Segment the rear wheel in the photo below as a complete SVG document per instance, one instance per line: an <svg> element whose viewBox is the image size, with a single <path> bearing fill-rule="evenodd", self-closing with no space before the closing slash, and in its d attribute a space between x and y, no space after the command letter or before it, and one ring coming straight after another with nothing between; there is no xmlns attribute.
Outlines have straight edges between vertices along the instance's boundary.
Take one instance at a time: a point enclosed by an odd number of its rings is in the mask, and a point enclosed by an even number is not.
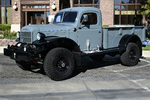
<svg viewBox="0 0 150 100"><path fill-rule="evenodd" d="M58 81L63 80L68 78L72 75L74 68L74 61L72 52L71 52L68 50L64 48L57 48L53 49L50 51L49 52L45 58L44 65L44 70L47 76L51 78L53 80Z"/></svg>
<svg viewBox="0 0 150 100"><path fill-rule="evenodd" d="M129 66L133 66L137 64L138 64L139 59L140 55L140 51L138 46L136 45L138 44L133 43L129 43L127 46L126 50L121 56L121 60L122 64Z"/></svg>

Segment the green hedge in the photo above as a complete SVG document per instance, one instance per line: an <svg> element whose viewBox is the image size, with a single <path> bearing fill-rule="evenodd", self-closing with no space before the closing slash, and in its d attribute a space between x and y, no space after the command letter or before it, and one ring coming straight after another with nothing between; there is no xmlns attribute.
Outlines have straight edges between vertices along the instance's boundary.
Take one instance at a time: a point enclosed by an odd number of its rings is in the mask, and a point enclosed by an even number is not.
<svg viewBox="0 0 150 100"><path fill-rule="evenodd" d="M4 31L3 33L3 37L7 39L16 39L17 32Z"/></svg>
<svg viewBox="0 0 150 100"><path fill-rule="evenodd" d="M7 24L0 24L0 30L3 31L7 30L11 30L11 25Z"/></svg>
<svg viewBox="0 0 150 100"><path fill-rule="evenodd" d="M11 25L7 24L0 24L0 30L4 32L3 33L1 37L0 35L0 39L16 39L16 36L17 32L11 32Z"/></svg>

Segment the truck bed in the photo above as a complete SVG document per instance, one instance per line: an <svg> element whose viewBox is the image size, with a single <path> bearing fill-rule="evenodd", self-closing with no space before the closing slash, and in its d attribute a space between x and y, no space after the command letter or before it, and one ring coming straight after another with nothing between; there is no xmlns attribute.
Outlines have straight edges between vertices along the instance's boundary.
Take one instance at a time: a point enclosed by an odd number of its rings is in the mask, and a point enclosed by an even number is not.
<svg viewBox="0 0 150 100"><path fill-rule="evenodd" d="M102 40L103 49L116 48L118 48L118 45L121 39L124 35L130 35L134 34L138 36L140 36L138 37L142 40L140 41L144 41L145 37L145 27L143 26L135 26L133 27L105 27L101 28L103 29L103 42Z"/></svg>

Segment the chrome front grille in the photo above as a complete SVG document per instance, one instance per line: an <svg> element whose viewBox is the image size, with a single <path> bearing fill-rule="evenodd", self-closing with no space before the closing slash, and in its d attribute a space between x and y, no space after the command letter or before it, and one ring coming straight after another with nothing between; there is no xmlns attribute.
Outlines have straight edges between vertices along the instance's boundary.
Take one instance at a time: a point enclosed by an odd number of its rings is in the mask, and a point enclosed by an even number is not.
<svg viewBox="0 0 150 100"><path fill-rule="evenodd" d="M31 32L21 32L20 35L20 41L24 43L31 43Z"/></svg>

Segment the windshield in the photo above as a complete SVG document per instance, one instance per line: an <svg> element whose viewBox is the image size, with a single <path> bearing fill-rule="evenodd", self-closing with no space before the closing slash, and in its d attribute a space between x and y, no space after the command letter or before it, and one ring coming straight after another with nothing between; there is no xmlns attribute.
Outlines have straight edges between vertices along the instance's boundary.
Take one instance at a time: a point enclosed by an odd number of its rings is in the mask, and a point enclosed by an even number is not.
<svg viewBox="0 0 150 100"><path fill-rule="evenodd" d="M61 12L56 14L53 22L54 24L57 23L74 23L76 19L77 15L77 12Z"/></svg>

